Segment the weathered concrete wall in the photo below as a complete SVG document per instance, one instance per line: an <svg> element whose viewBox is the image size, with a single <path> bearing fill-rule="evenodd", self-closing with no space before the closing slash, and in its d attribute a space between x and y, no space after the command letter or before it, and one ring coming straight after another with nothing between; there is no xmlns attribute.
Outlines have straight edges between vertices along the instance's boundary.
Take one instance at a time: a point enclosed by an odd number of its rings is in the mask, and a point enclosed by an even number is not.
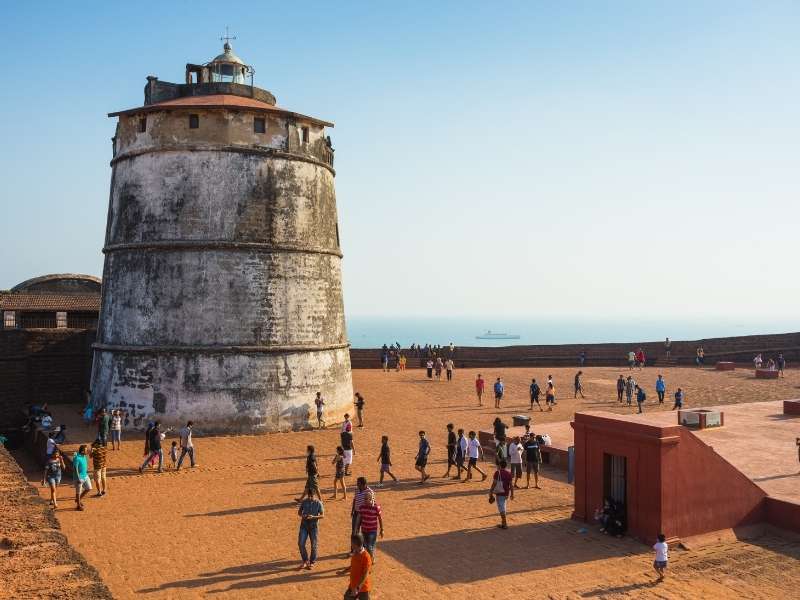
<svg viewBox="0 0 800 600"><path fill-rule="evenodd" d="M199 111L200 128L188 128L188 114L180 111L148 114L147 132L139 132L137 115L123 116L118 129L106 240L102 306L93 371L93 397L96 404L126 405L141 420L149 416L174 425L191 418L205 431L267 431L307 426L316 390L326 395L330 418L340 417L353 404L342 295L336 205L332 169L307 154L288 152L287 136L296 135L294 123L269 119L267 134L254 134L252 113L219 109ZM311 144L324 143L322 127L314 129ZM272 142L280 153L263 152Z"/></svg>

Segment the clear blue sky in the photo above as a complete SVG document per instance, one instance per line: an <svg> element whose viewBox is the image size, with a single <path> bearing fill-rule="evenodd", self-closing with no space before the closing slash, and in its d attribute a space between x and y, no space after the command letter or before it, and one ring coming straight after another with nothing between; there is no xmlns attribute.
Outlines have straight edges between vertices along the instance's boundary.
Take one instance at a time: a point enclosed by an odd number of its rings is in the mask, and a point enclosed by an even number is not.
<svg viewBox="0 0 800 600"><path fill-rule="evenodd" d="M5 6L5 79L0 94L4 133L0 161L3 166L0 288L49 272L101 273L114 120L105 113L141 104L146 75L181 82L185 62L204 62L218 53L225 24L238 36L234 49L257 69L256 84L272 91L282 106L334 121L340 228L344 253L345 303L348 314L429 315L685 316L766 314L780 318L794 314L800 295L796 272L800 210L800 2L544 2L294 3L245 2L35 3Z"/></svg>

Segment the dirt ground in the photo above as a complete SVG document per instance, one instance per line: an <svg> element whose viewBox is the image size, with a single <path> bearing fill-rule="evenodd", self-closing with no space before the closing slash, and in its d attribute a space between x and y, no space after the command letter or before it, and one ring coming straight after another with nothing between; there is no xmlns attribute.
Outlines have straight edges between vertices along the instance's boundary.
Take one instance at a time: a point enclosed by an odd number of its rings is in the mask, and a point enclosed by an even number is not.
<svg viewBox="0 0 800 600"><path fill-rule="evenodd" d="M584 367L585 400L572 400L573 368L486 370L487 391L483 407L478 407L474 392L475 369L457 371L453 382L425 380L424 371L390 372L355 370L354 387L366 397L365 427L355 431L354 475L366 475L371 483L377 479L380 435L389 435L394 465L401 482L376 491L384 516L386 538L379 541L373 579L376 598L494 598L502 595L520 598L784 598L796 596L800 583L800 543L771 531L751 541L720 542L692 550L672 549L669 576L664 583L654 584L651 549L635 541L610 539L570 519L573 493L562 472L545 469L541 490L520 490L509 506L509 531L498 530L496 509L487 502L487 485L444 480L446 422L468 429L488 428L497 413L509 422L512 414L527 413L527 386L532 376L541 381L554 374L559 402L554 412L533 413L535 431L546 433L548 422L569 420L576 409L630 411L616 402L615 379L625 369ZM109 452L109 495L88 500L85 513L73 510L70 487L62 485L57 516L69 540L100 573L116 598L341 598L347 580L335 572L344 565L349 533L349 499L355 476L348 481L348 501L326 501L321 530L320 559L314 572L298 571L296 497L302 489L305 445L315 444L320 460L324 497L331 489L333 469L329 462L338 443L338 429L253 436L196 438L198 468L160 474L136 472L143 450L142 434L129 432L120 452ZM656 370L634 373L648 391L647 411L671 408L670 393L679 385L687 391L686 406L697 406L800 397L800 371L792 370L780 381L755 380L749 371L720 372L685 368L664 369L669 396L665 407L654 405ZM427 429L432 445L431 481L419 486L413 464L419 429ZM496 376L504 377L507 393L501 410L495 411L488 390Z"/></svg>

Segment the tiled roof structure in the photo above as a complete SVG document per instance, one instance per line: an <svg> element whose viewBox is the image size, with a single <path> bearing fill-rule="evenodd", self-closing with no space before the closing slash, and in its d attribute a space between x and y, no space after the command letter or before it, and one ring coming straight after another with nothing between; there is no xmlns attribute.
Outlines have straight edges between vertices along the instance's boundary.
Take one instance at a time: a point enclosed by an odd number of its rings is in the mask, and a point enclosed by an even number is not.
<svg viewBox="0 0 800 600"><path fill-rule="evenodd" d="M72 295L45 293L35 293L0 291L0 310L29 311L91 311L98 312L100 308L100 296L89 294Z"/></svg>

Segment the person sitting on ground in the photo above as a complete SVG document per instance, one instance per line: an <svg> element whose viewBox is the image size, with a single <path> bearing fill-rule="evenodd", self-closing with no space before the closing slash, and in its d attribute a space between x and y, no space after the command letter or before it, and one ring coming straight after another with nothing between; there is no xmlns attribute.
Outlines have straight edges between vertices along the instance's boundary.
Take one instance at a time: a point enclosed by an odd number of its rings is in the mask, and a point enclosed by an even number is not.
<svg viewBox="0 0 800 600"><path fill-rule="evenodd" d="M600 523L600 532L605 533L608 526L609 521L613 515L613 500L610 498L605 498L604 501L603 506L595 509L594 514L594 519Z"/></svg>
<svg viewBox="0 0 800 600"><path fill-rule="evenodd" d="M625 506L621 503L613 502L610 518L609 518L607 523L606 532L610 535L620 538L623 536L626 530L626 515Z"/></svg>

